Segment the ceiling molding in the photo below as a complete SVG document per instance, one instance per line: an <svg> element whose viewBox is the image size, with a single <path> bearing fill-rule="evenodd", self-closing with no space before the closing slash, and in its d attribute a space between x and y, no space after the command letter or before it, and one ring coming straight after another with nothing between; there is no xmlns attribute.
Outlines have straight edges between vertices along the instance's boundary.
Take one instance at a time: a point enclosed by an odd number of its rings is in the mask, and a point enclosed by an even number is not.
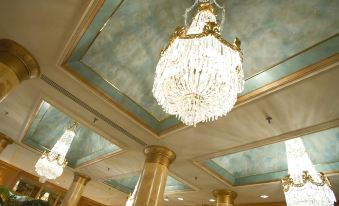
<svg viewBox="0 0 339 206"><path fill-rule="evenodd" d="M229 187L243 187L257 185L261 185L274 182L280 181L280 179L275 179L266 181L262 181L248 184L240 185L234 185L223 177L203 164L204 161L215 158L220 156L232 154L268 145L295 138L306 135L318 132L337 127L339 126L339 119L334 119L334 120L304 128L285 133L283 134L257 141L247 144L213 153L192 159L192 163L200 169L206 172L210 175L217 179ZM324 173L328 174L339 174L339 171L328 171Z"/></svg>
<svg viewBox="0 0 339 206"><path fill-rule="evenodd" d="M61 86L46 76L47 75L42 74L40 78L45 82L61 93L63 94L77 104L91 113L95 116L102 120L112 127L125 135L142 146L146 146L147 144L143 141L132 134L104 115L97 110L90 106L86 103L78 98Z"/></svg>

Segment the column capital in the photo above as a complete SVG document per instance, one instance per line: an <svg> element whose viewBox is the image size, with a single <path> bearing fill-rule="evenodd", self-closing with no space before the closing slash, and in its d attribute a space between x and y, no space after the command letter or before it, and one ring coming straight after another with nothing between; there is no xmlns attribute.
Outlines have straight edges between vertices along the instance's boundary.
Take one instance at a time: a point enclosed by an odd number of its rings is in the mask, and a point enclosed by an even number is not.
<svg viewBox="0 0 339 206"><path fill-rule="evenodd" d="M146 163L157 163L163 165L167 167L176 159L176 153L171 150L165 147L157 145L149 145L144 149L144 153L146 157Z"/></svg>
<svg viewBox="0 0 339 206"><path fill-rule="evenodd" d="M83 182L84 186L85 185L92 179L90 177L84 174L77 172L76 173L75 171L74 176L73 182Z"/></svg>
<svg viewBox="0 0 339 206"><path fill-rule="evenodd" d="M40 72L40 68L38 63L31 53L26 49L15 41L8 39L0 39L0 61L8 65L15 73L20 81L21 81L39 76Z"/></svg>
<svg viewBox="0 0 339 206"><path fill-rule="evenodd" d="M217 190L214 190L212 193L216 199L217 204L220 203L226 203L226 205L234 205L234 201L237 196L237 193L233 191L225 189L221 189Z"/></svg>
<svg viewBox="0 0 339 206"><path fill-rule="evenodd" d="M7 144L5 145L8 145L14 143L14 142L10 137L6 135L1 132L0 133L0 142L3 142Z"/></svg>

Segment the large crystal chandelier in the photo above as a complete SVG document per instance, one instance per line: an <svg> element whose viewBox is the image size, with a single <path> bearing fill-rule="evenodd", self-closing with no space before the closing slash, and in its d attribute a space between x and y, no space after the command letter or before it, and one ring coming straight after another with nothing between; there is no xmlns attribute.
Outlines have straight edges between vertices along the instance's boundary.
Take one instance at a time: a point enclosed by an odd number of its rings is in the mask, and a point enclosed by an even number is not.
<svg viewBox="0 0 339 206"><path fill-rule="evenodd" d="M37 162L35 166L36 171L40 177L40 182L44 182L48 179L55 179L60 176L63 172L63 168L67 165L67 160L65 159L66 155L75 136L77 127L78 127L78 123L74 122L65 130L65 131L61 137L53 147L50 152L44 152Z"/></svg>
<svg viewBox="0 0 339 206"><path fill-rule="evenodd" d="M286 201L288 206L333 206L336 200L333 192L330 187L330 183L327 177L322 173L317 173L308 155L305 150L302 140L300 138L296 138L285 142L287 157L288 165L288 169L289 175L282 179L282 183Z"/></svg>
<svg viewBox="0 0 339 206"><path fill-rule="evenodd" d="M225 9L218 4L215 0L196 0L192 7L186 10L185 17L185 22L187 22L187 14L198 5L198 10L189 27L185 26L178 27L171 36L168 44L161 52L161 56L156 68L155 80L153 87L153 94L157 101L167 113L175 115L184 123L188 125L195 125L200 122L213 121L219 117L227 114L233 107L236 101L238 93L242 92L244 83L244 77L242 67L242 53L240 47L240 41L237 37L233 44L223 39L221 35L221 29L213 5L222 10L222 18L220 25L223 25Z"/></svg>

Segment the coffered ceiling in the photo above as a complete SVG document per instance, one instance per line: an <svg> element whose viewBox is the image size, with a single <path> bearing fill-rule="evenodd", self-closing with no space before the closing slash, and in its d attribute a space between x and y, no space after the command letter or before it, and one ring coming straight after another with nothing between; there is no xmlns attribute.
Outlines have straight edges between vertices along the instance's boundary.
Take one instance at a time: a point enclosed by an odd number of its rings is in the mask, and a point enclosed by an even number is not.
<svg viewBox="0 0 339 206"><path fill-rule="evenodd" d="M24 82L0 104L0 131L12 137L16 143L8 147L0 158L35 175L34 165L41 154L24 141L36 116L36 108L43 100L69 118L77 120L96 137L77 142L73 145L101 151L101 140L110 143L114 150L91 159L89 164L78 167L67 167L64 174L53 183L68 189L75 171L81 171L92 178L83 195L107 205L124 205L127 194L104 183L107 180L121 180L128 189L133 187L131 179L142 170L144 159L142 152L145 145L156 144L165 146L175 151L178 159L170 166L170 175L181 184L187 185L191 190L165 194L171 200L164 205L199 205L208 203L214 189L229 188L238 192L237 204L247 203L285 201L280 182L270 180L279 179L284 173L264 182L248 182L244 184L229 184L229 180L202 163L212 160L235 177L286 170L286 163L282 141L291 138L302 137L316 164L326 163L330 159L336 164L339 160L337 155L339 116L339 78L338 1L329 0L289 1L274 2L267 0L236 1L226 0L227 12L223 34L230 42L236 36L241 39L244 53L244 69L247 78L245 92L239 96L237 105L227 116L213 122L199 124L195 127L183 127L174 117L167 117L156 104L151 93L154 70L159 57L159 52L176 26L183 24L182 12L193 1L143 1L87 0L32 1L5 0L0 2L0 37L14 40L26 47L37 58L43 74L40 78ZM41 131L30 137L36 144L50 149L53 144L45 139L46 135L61 132L56 129L51 133ZM339 195L339 178L338 171L336 167L328 171L335 193ZM48 128L58 128L57 121L44 121ZM74 150L70 157L83 157L87 154ZM261 194L269 195L269 199L260 199ZM272 118L271 124L265 120L268 116ZM258 160L262 166L258 172ZM180 202L177 197L184 197ZM158 122L164 118L165 123Z"/></svg>
<svg viewBox="0 0 339 206"><path fill-rule="evenodd" d="M69 58L65 60L65 68L95 91L104 95L128 114L157 134L172 128L180 123L177 119L166 114L157 103L152 94L152 89L154 74L160 51L167 43L168 37L178 25L184 25L183 12L194 1L173 1L169 2L164 0L135 2L126 0L119 1L105 1L95 15L78 42L74 47ZM328 1L314 0L312 1L285 1L277 3L270 1L252 1L248 3L238 3L238 1L227 1L227 14L223 34L225 38L231 41L238 36L242 41L242 49L244 54L245 89L241 96L284 77L324 58L335 54L339 43L337 13L335 8L339 7L339 3L335 1ZM318 32L313 32L313 25L318 25Z"/></svg>

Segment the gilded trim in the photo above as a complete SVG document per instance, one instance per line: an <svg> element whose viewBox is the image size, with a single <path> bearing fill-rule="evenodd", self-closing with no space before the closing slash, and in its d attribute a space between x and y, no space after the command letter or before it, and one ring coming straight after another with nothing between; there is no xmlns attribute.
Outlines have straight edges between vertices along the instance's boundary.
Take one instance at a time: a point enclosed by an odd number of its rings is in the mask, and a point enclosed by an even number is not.
<svg viewBox="0 0 339 206"><path fill-rule="evenodd" d="M27 79L34 78L38 77L40 74L40 67L37 61L31 53L25 48L16 42L12 40L8 39L0 39L0 59L5 63L9 63L10 67L15 73L20 81L22 81Z"/></svg>
<svg viewBox="0 0 339 206"><path fill-rule="evenodd" d="M176 154L171 150L165 147L157 145L149 145L151 146L147 146L144 150L144 153L146 157L145 164L150 163L157 163L165 166L169 169L169 165L176 159Z"/></svg>

